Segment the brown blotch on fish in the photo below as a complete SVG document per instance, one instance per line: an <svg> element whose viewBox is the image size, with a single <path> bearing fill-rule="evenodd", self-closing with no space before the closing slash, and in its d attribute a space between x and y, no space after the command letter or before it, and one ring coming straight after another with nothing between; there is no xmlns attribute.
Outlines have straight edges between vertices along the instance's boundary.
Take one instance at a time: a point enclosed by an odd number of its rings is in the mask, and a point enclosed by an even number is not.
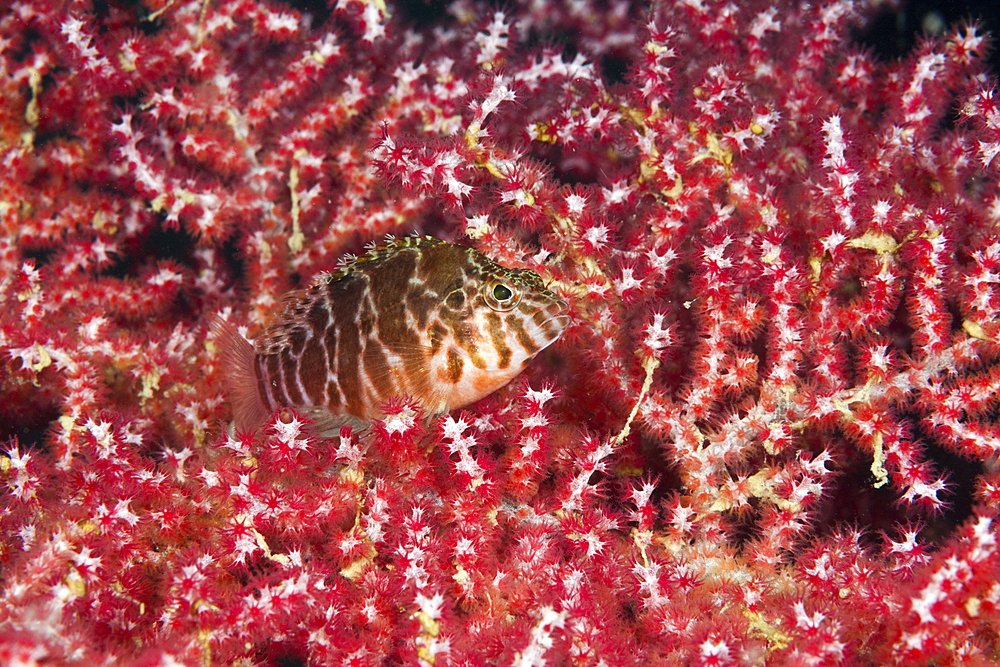
<svg viewBox="0 0 1000 667"><path fill-rule="evenodd" d="M509 329L514 332L514 336L523 349L527 351L529 355L533 355L546 345L541 345L528 334L524 326L523 320L513 315L509 315L506 320Z"/></svg>
<svg viewBox="0 0 1000 667"><path fill-rule="evenodd" d="M500 316L495 313L489 313L486 317L492 342L499 355L499 368L506 369L510 364L512 352L510 348L507 344L502 322Z"/></svg>
<svg viewBox="0 0 1000 667"><path fill-rule="evenodd" d="M394 398L414 399L432 414L466 406L510 382L533 356L557 339L568 323L567 304L544 287L539 276L530 270L504 268L473 249L427 237L390 239L308 287L285 295L263 334L251 344L223 319L214 316L211 327L220 346L236 427L247 430L259 427L279 408L290 407L310 415L323 433L343 423L365 423L380 416L381 405Z"/></svg>
<svg viewBox="0 0 1000 667"><path fill-rule="evenodd" d="M458 351L451 347L448 352L447 365L447 380L452 383L456 383L460 381L463 373L464 363Z"/></svg>

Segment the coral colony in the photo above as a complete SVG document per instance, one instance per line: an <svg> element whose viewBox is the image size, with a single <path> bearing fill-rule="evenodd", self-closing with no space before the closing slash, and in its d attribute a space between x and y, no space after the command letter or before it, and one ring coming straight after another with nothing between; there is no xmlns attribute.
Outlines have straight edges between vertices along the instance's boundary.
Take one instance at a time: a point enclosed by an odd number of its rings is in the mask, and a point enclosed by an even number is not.
<svg viewBox="0 0 1000 667"><path fill-rule="evenodd" d="M974 23L957 24L896 61L875 58L856 39L875 17L878 2L771 3L698 0L652 8L620 2L457 2L431 17L374 0L311 6L247 0L112 2L21 0L0 8L0 508L0 664L26 665L468 665L988 665L1000 658L999 475L1000 92L985 63L990 41ZM533 270L570 308L563 335L507 385L464 408L432 415L406 397L389 400L372 423L321 433L308 412L282 407L256 429L234 429L227 370L209 323L222 318L251 340L262 334L286 291L303 288L368 243L417 233L472 247L505 267Z"/></svg>

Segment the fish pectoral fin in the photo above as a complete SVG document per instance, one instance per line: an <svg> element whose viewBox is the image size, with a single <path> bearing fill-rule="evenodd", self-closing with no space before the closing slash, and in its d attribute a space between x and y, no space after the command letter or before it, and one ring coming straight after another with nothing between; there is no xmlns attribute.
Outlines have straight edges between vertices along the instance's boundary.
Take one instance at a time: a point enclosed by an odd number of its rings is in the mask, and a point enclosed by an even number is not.
<svg viewBox="0 0 1000 667"><path fill-rule="evenodd" d="M438 390L422 396L414 396L413 399L423 411L427 420L432 420L439 415L450 411L450 397L451 391L450 390Z"/></svg>
<svg viewBox="0 0 1000 667"><path fill-rule="evenodd" d="M450 401L451 385L436 377L435 354L441 350L429 346L416 344L384 346L389 351L380 355L366 356L364 362L364 371L372 388L377 392L381 401L393 399L412 399L427 411L437 413L447 411Z"/></svg>

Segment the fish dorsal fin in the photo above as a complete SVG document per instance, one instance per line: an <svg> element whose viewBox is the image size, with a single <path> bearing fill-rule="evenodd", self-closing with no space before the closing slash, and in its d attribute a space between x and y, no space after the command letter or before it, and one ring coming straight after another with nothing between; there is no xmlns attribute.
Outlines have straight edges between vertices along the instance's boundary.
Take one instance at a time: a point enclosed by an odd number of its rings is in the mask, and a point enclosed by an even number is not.
<svg viewBox="0 0 1000 667"><path fill-rule="evenodd" d="M320 279L316 280L310 287L290 292L283 296L277 308L277 314L270 320L263 334L253 341L257 353L268 355L275 354L290 346L293 336L299 334L304 335L313 328L310 315L314 308L324 297L323 288L331 278L331 274L323 274ZM327 317L326 311L321 309L322 316Z"/></svg>

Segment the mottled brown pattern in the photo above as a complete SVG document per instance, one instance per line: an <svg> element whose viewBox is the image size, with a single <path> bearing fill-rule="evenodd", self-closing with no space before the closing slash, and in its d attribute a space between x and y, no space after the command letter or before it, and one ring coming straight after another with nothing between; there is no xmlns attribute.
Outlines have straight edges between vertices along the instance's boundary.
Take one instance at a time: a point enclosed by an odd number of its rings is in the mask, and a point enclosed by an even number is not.
<svg viewBox="0 0 1000 667"><path fill-rule="evenodd" d="M406 293L406 305L416 323L418 331L422 331L427 329L429 324L429 320L434 310L437 308L439 301L437 297L427 292L424 286L420 285L411 285Z"/></svg>
<svg viewBox="0 0 1000 667"><path fill-rule="evenodd" d="M359 362L361 349L359 331L355 329L343 331L339 342L338 359L338 375L337 375L347 412L354 414L361 413L362 405Z"/></svg>
<svg viewBox="0 0 1000 667"><path fill-rule="evenodd" d="M300 362L300 375L303 387L308 397L309 403L315 405L322 405L325 401L324 392L327 376L327 363L325 351L318 337L314 334L307 343L304 348Z"/></svg>
<svg viewBox="0 0 1000 667"><path fill-rule="evenodd" d="M500 360L499 367L505 369L509 366L512 354L511 348L507 345L500 316L495 313L487 313L486 320L489 326L489 331L493 345L500 355Z"/></svg>
<svg viewBox="0 0 1000 667"><path fill-rule="evenodd" d="M396 262L387 263L379 275L377 280L373 280L371 292L378 325L378 340L397 352L419 344L420 338L417 333L406 326L406 311L409 300L401 297L407 292L407 288L416 265L416 253L402 253Z"/></svg>
<svg viewBox="0 0 1000 667"><path fill-rule="evenodd" d="M365 346L363 354L364 364L364 370L376 394L373 398L383 402L396 393L393 379L388 371L389 367L386 356L381 345L370 344Z"/></svg>
<svg viewBox="0 0 1000 667"><path fill-rule="evenodd" d="M332 307L332 323L325 336L328 358L332 363L328 371L337 381L340 401L336 407L341 407L353 415L361 407L359 370L360 335L361 335L360 313L367 291L366 281L362 278L356 277L337 280L330 277L327 284L327 307Z"/></svg>
<svg viewBox="0 0 1000 667"><path fill-rule="evenodd" d="M272 395L273 403L270 407L274 408L283 405L289 405L288 400L279 382L281 374L279 354L271 354L266 357L266 376L268 379L268 392Z"/></svg>
<svg viewBox="0 0 1000 667"><path fill-rule="evenodd" d="M304 405L306 402L299 389L298 382L299 377L298 358L292 355L290 350L287 349L282 351L280 355L281 377L280 383L284 390L286 401L283 405Z"/></svg>
<svg viewBox="0 0 1000 667"><path fill-rule="evenodd" d="M323 337L323 342L325 350L325 357L328 362L328 381L336 387L340 386L336 383L339 372L338 355L338 325L334 321L325 331ZM328 388L328 395L332 395L329 390ZM340 393L338 388L337 392Z"/></svg>
<svg viewBox="0 0 1000 667"><path fill-rule="evenodd" d="M447 363L447 378L452 383L456 383L460 381L463 373L464 363L458 352L453 348L448 350Z"/></svg>
<svg viewBox="0 0 1000 667"><path fill-rule="evenodd" d="M343 402L339 386L335 380L331 378L328 382L326 387L327 397L327 408L331 410L335 410L341 406Z"/></svg>
<svg viewBox="0 0 1000 667"><path fill-rule="evenodd" d="M347 322L341 322L342 317L338 317L338 340L337 375L347 412L354 414L361 411L360 357L361 349L361 331L357 326Z"/></svg>
<svg viewBox="0 0 1000 667"><path fill-rule="evenodd" d="M289 340L289 350L292 355L296 357L301 355L306 343L306 331L303 329L298 329L289 333L288 342Z"/></svg>
<svg viewBox="0 0 1000 667"><path fill-rule="evenodd" d="M323 425L334 425L339 417L366 421L378 415L381 403L393 397L411 397L433 412L459 407L477 399L509 381L531 356L557 338L567 323L566 304L546 289L532 270L503 268L470 248L423 237L388 240L335 272L320 277L311 287L286 295L263 335L251 347L228 331L227 340L239 340L241 349L254 351L235 358L240 367L235 377L256 379L249 389L242 389L238 422L250 427L280 406L291 406L310 412Z"/></svg>
<svg viewBox="0 0 1000 667"><path fill-rule="evenodd" d="M483 358L478 349L479 341L473 338L471 329L462 322L455 322L451 328L450 333L454 342L465 351L473 365L477 368L483 370L486 368L486 363Z"/></svg>
<svg viewBox="0 0 1000 667"><path fill-rule="evenodd" d="M465 295L462 288L456 288L450 291L444 302L449 310L456 311L461 310L465 304Z"/></svg>
<svg viewBox="0 0 1000 667"><path fill-rule="evenodd" d="M511 315L506 318L506 322L509 330L513 331L516 339L523 349L527 350L530 354L534 354L539 349L528 335L524 327L522 320L515 316Z"/></svg>
<svg viewBox="0 0 1000 667"><path fill-rule="evenodd" d="M442 347L443 343L448 337L448 330L444 325L436 321L427 328L427 335L430 352L434 355Z"/></svg>

